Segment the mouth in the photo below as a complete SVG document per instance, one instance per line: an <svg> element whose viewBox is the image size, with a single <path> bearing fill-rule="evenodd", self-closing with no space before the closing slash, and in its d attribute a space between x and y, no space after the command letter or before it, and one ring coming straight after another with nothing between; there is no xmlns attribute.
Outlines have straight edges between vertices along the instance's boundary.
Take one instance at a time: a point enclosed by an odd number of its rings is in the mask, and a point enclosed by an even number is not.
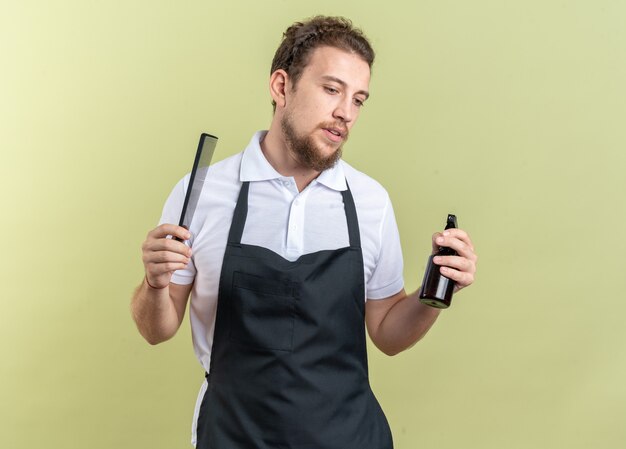
<svg viewBox="0 0 626 449"><path fill-rule="evenodd" d="M347 131L344 129L333 127L328 127L326 128L322 128L326 135L328 139L334 142L340 142L344 140L346 135L347 135Z"/></svg>

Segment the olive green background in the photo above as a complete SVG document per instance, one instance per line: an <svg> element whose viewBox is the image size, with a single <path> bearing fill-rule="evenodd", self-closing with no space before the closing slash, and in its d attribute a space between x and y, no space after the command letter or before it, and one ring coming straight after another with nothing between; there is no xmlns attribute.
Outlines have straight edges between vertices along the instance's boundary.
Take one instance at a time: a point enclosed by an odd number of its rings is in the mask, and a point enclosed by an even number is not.
<svg viewBox="0 0 626 449"><path fill-rule="evenodd" d="M454 212L473 239L480 257L476 284L458 295L422 343L392 359L370 348L371 381L392 426L397 448L622 448L626 441L626 341L624 291L626 126L626 3L619 1L343 1L159 1L3 1L0 11L1 267L3 289L0 316L0 448L187 448L193 407L203 373L193 354L187 320L174 340L152 348L141 339L129 315L129 297L143 275L139 248L148 230L155 226L168 191L190 168L200 132L218 134L217 161L242 150L255 130L267 127L272 116L267 86L270 62L283 30L294 21L319 13L346 15L369 34L377 53L369 100L345 150L345 159L386 186L393 200L404 248L406 286L412 291L420 284L433 232L442 228L447 212Z"/></svg>

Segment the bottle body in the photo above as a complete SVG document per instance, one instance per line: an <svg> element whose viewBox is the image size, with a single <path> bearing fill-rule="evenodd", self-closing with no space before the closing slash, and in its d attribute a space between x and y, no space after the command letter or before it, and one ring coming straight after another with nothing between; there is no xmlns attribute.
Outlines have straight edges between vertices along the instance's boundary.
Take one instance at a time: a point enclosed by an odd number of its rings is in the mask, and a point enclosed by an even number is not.
<svg viewBox="0 0 626 449"><path fill-rule="evenodd" d="M420 302L436 308L448 308L451 303L455 282L440 274L439 267L433 261L435 255L431 255L428 260L426 270L420 292Z"/></svg>
<svg viewBox="0 0 626 449"><path fill-rule="evenodd" d="M440 272L440 267L432 261L435 256L451 256L456 255L455 251L446 247L439 247L438 252L429 257L421 288L419 297L421 302L427 305L438 308L448 308L451 303L455 282L444 276ZM447 218L445 229L457 228L457 220L455 215L449 214Z"/></svg>

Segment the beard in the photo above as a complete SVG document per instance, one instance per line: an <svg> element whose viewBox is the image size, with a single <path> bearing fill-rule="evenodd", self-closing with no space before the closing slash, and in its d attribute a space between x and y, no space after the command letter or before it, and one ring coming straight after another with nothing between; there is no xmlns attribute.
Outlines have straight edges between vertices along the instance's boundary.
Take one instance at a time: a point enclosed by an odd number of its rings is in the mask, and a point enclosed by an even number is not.
<svg viewBox="0 0 626 449"><path fill-rule="evenodd" d="M294 155L300 164L307 168L320 172L332 167L341 158L343 144L338 147L333 153L327 156L324 155L321 146L314 141L313 137L309 135L303 136L298 135L288 115L285 115L281 120L281 128L287 144L290 150ZM320 124L318 128L329 128L336 127L345 129L344 125L337 125L331 122ZM348 137L348 131L346 130L344 136L344 143Z"/></svg>

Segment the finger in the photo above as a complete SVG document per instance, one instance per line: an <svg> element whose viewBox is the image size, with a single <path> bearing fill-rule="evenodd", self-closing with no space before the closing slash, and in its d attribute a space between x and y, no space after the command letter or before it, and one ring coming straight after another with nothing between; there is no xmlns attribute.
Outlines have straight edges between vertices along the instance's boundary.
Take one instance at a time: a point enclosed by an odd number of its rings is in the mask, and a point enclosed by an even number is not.
<svg viewBox="0 0 626 449"><path fill-rule="evenodd" d="M444 237L450 236L458 239L462 241L469 247L474 251L473 243L468 233L462 229L456 228L451 228L442 232Z"/></svg>
<svg viewBox="0 0 626 449"><path fill-rule="evenodd" d="M182 263L186 264L190 262L190 258L183 254L167 251L148 251L143 254L143 258L144 264L159 264L171 262L178 263Z"/></svg>
<svg viewBox="0 0 626 449"><path fill-rule="evenodd" d="M474 274L466 272L459 271L449 267L440 267L440 273L444 276L454 281L455 281L458 290L459 290L470 285L474 282Z"/></svg>
<svg viewBox="0 0 626 449"><path fill-rule="evenodd" d="M154 288L164 288L170 283L172 275L175 271L186 268L186 264L173 263L169 263L155 264L151 264L147 266L145 276L148 284Z"/></svg>
<svg viewBox="0 0 626 449"><path fill-rule="evenodd" d="M432 241L433 251L437 252L440 246L453 247L448 243L452 241L451 239L456 239L462 241L473 253L474 249L473 244L468 234L462 229L451 228L441 232L437 232L432 235Z"/></svg>
<svg viewBox="0 0 626 449"><path fill-rule="evenodd" d="M177 225L164 223L160 225L148 233L147 239L157 239L164 238L168 236L178 237L183 240L188 240L191 236L190 232L185 228Z"/></svg>
<svg viewBox="0 0 626 449"><path fill-rule="evenodd" d="M473 249L469 244L464 241L457 238L451 235L445 235L445 231L443 234L435 239L435 243L440 246L447 247L455 250L458 254L471 260L476 260L476 256Z"/></svg>
<svg viewBox="0 0 626 449"><path fill-rule="evenodd" d="M438 239L443 236L443 233L441 232L437 232L432 235L432 242L431 240L433 254L437 253L439 251L439 247L441 246L438 242L437 244Z"/></svg>
<svg viewBox="0 0 626 449"><path fill-rule="evenodd" d="M185 255L190 258L192 252L191 248L179 241L173 239L163 238L158 239L149 239L144 242L142 249L144 252L165 251L177 253Z"/></svg>
<svg viewBox="0 0 626 449"><path fill-rule="evenodd" d="M161 276L166 274L170 275L175 271L184 269L187 267L187 263L171 262L166 262L162 263L157 263L151 264L147 270L146 269L146 274L151 278L157 278Z"/></svg>
<svg viewBox="0 0 626 449"><path fill-rule="evenodd" d="M464 257L456 256L437 256L433 258L433 262L438 265L443 266L450 267L456 269L460 271L471 273L475 273L476 269L475 263L471 260Z"/></svg>

